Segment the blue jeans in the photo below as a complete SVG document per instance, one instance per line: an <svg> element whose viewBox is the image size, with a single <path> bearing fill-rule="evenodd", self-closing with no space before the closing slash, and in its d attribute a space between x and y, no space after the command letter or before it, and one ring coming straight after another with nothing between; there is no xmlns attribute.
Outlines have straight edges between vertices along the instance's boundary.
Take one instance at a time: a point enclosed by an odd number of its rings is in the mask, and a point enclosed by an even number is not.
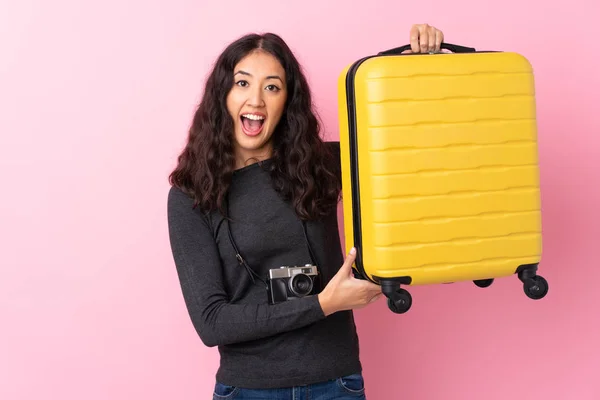
<svg viewBox="0 0 600 400"><path fill-rule="evenodd" d="M364 381L361 374L355 374L346 376L337 379L309 385L285 388L273 389L249 389L231 386L217 382L213 394L213 400L366 400Z"/></svg>

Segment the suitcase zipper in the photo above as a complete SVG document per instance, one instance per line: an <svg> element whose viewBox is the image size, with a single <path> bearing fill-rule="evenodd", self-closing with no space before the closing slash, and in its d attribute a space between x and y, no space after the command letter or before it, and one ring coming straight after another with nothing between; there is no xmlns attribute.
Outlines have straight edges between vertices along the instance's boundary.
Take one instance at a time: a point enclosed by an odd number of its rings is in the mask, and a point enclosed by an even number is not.
<svg viewBox="0 0 600 400"><path fill-rule="evenodd" d="M352 219L354 235L354 246L357 251L355 263L362 277L371 281L375 282L366 274L362 260L362 232L360 214L361 207L360 204L360 195L358 173L358 156L357 152L358 146L358 141L356 133L355 93L354 90L354 80L355 74L359 66L365 61L375 56L371 55L358 60L349 69L346 76L346 98L348 118L348 127L350 155L351 186L352 202L353 206Z"/></svg>

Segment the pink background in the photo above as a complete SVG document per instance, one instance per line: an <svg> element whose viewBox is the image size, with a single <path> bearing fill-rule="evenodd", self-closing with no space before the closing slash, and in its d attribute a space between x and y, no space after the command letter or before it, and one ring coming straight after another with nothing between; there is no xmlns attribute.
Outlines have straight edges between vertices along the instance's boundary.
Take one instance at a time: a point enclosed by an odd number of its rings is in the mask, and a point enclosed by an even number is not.
<svg viewBox="0 0 600 400"><path fill-rule="evenodd" d="M0 4L0 165L2 196L0 207L0 324L0 399L62 399L187 399L210 398L218 350L204 347L193 330L180 293L168 241L166 221L167 176L180 149L205 76L215 57L228 42L249 31L276 31L287 40L305 66L329 138L338 139L336 77L346 64L366 54L407 43L410 24L427 22L443 29L448 42L483 48L522 52L535 66L543 199L544 251L541 273L551 282L548 298L537 302L527 299L517 278L499 281L485 291L469 283L413 288L414 308L404 316L391 315L383 301L356 313L369 399L600 399L600 333L598 248L600 233L600 164L600 79L597 47L599 4L596 0L573 0L562 4L513 0L491 3L469 0L427 2L369 1L353 9L344 1L303 1L294 5L278 1L106 1L100 2L19 0Z"/></svg>

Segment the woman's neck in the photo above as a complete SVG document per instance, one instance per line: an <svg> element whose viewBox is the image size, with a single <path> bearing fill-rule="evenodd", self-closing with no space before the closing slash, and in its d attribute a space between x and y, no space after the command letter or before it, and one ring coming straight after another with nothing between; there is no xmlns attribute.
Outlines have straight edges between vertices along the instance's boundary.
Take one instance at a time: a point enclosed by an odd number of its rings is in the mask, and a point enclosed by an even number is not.
<svg viewBox="0 0 600 400"><path fill-rule="evenodd" d="M236 152L235 160L235 170L240 169L246 167L255 163L263 161L271 158L273 154L272 147L260 149L253 151L245 151L239 148Z"/></svg>

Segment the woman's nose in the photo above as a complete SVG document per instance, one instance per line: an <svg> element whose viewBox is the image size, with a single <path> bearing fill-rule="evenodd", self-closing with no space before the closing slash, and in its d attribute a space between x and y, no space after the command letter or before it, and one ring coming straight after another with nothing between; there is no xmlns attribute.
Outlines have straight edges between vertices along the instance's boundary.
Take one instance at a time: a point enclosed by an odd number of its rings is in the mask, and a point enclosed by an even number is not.
<svg viewBox="0 0 600 400"><path fill-rule="evenodd" d="M264 106L263 92L260 88L256 88L251 91L248 101L249 105L255 107L260 107Z"/></svg>

